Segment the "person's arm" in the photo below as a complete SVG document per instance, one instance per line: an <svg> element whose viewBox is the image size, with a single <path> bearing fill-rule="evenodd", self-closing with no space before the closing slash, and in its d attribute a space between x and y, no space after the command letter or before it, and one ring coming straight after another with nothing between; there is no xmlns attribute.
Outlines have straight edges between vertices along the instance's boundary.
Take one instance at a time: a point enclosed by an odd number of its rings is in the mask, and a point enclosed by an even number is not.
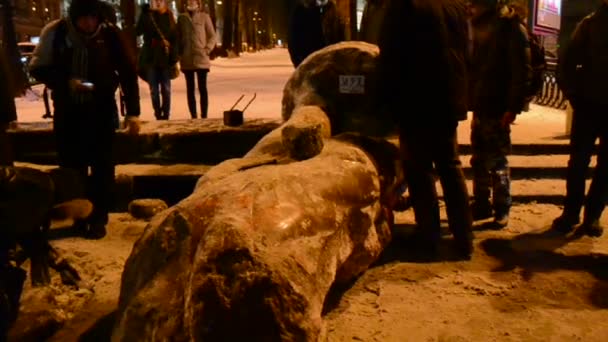
<svg viewBox="0 0 608 342"><path fill-rule="evenodd" d="M206 42L206 46L205 48L208 55L215 47L217 43L217 38L216 33L211 20L210 16L206 14L204 17L205 17L205 26Z"/></svg>
<svg viewBox="0 0 608 342"><path fill-rule="evenodd" d="M572 103L576 102L577 98L580 96L578 86L578 81L580 72L579 68L583 67L584 60L583 56L587 49L586 44L589 28L589 18L584 18L577 26L571 37L571 41L567 45L559 57L560 59L558 65L558 83L566 98Z"/></svg>
<svg viewBox="0 0 608 342"><path fill-rule="evenodd" d="M177 29L176 33L177 35L177 39L178 55L181 57L183 53L185 47L184 46L185 33L184 26L186 18L184 14L180 14L178 17L177 22Z"/></svg>
<svg viewBox="0 0 608 342"><path fill-rule="evenodd" d="M28 67L29 69L30 75L40 82L46 85L51 89L55 89L61 84L66 84L67 80L67 75L62 75L53 61L54 54L54 42L58 27L61 23L58 21L49 24L42 30L39 42L34 51Z"/></svg>
<svg viewBox="0 0 608 342"><path fill-rule="evenodd" d="M518 114L522 112L525 106L527 89L529 88L532 76L530 44L527 32L524 26L518 23L514 23L509 28L511 32L508 44L508 59L509 65L510 83L508 87L507 108L507 112L511 114Z"/></svg>
<svg viewBox="0 0 608 342"><path fill-rule="evenodd" d="M120 85L123 93L126 109L126 115L127 119L140 117L140 104L138 80L135 55L122 31L117 28L113 28L114 43L113 49L116 54L117 65L116 66L119 78Z"/></svg>
<svg viewBox="0 0 608 342"><path fill-rule="evenodd" d="M169 19L169 29L166 39L168 39L170 45L169 48L169 62L171 66L177 63L179 59L179 44L178 39L177 26L174 18L172 13L169 10L166 15L168 15Z"/></svg>

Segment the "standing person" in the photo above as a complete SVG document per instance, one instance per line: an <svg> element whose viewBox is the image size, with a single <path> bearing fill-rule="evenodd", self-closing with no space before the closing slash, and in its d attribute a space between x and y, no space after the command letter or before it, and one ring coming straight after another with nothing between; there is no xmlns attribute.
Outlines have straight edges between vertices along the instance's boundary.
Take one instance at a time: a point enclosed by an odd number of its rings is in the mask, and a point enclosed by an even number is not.
<svg viewBox="0 0 608 342"><path fill-rule="evenodd" d="M335 3L331 0L298 0L289 24L288 49L294 67L298 67L304 59L314 52L332 44L345 40L345 26L338 13Z"/></svg>
<svg viewBox="0 0 608 342"><path fill-rule="evenodd" d="M115 168L113 158L113 144L115 133L114 121L118 110L115 99L115 93L119 83L125 94L127 109L126 124L130 134L137 134L139 130L138 117L140 113L138 88L134 57L115 26L102 24L103 20L100 8L100 0L72 0L67 18L53 21L44 28L30 65L32 75L51 89L54 107L54 131L56 138L59 167L74 169L85 178L88 174L88 167L92 169L89 196L94 206L94 211L87 223L82 223L85 236L92 239L105 237L109 211L112 205L112 193L115 177Z"/></svg>
<svg viewBox="0 0 608 342"><path fill-rule="evenodd" d="M7 57L3 51L0 51L0 70L2 75L4 75L4 80L0 84L0 166L13 165L12 148L7 131L9 127L10 123L17 120L15 103L14 98L14 91L10 83L11 77L5 76L9 74L9 69L7 61Z"/></svg>
<svg viewBox="0 0 608 342"><path fill-rule="evenodd" d="M573 34L571 41L563 52L560 63L559 83L574 110L570 141L570 157L567 174L567 193L562 215L553 221L553 228L564 233L571 232L579 222L581 209L585 207L583 222L579 230L590 236L597 237L602 236L603 230L599 222L608 199L608 34L608 0L604 0L599 9L581 21ZM585 199L585 180L595 142L599 137L599 145L597 163L591 186Z"/></svg>
<svg viewBox="0 0 608 342"><path fill-rule="evenodd" d="M477 220L494 217L494 225L498 228L503 228L508 224L509 214L512 201L510 190L510 175L507 157L511 150L510 126L525 108L532 75L530 48L526 28L522 25L523 19L518 17L512 8L498 5L499 0L472 0L470 9L472 30L471 65L471 105L473 113L472 129L471 134L474 201L472 205L473 218ZM489 203L491 192L493 203Z"/></svg>
<svg viewBox="0 0 608 342"><path fill-rule="evenodd" d="M468 194L457 149L457 123L467 117L466 92L467 86L465 57L467 42L466 7L462 0L391 0L388 5L384 24L380 35L379 78L378 100L394 115L400 131L400 144L403 155L406 178L422 242L432 252L436 252L440 238L440 214L433 169L437 170L445 196L449 225L460 255L466 258L472 254L472 220L470 214Z"/></svg>
<svg viewBox="0 0 608 342"><path fill-rule="evenodd" d="M207 76L210 69L210 53L216 45L216 34L209 14L203 11L199 0L188 0L185 12L179 15L177 25L179 43L178 44L181 69L185 75L187 91L188 108L193 119L197 118L197 114L195 92L195 74L198 83L201 112L201 118L207 118L208 108Z"/></svg>
<svg viewBox="0 0 608 342"><path fill-rule="evenodd" d="M136 25L136 35L143 35L143 46L140 53L139 68L144 70L147 83L149 84L154 114L157 120L168 120L170 116L171 106L171 78L172 71L176 66L178 59L177 34L175 20L172 13L168 8L166 0L151 0L151 6L146 5L142 6L142 11L140 16Z"/></svg>

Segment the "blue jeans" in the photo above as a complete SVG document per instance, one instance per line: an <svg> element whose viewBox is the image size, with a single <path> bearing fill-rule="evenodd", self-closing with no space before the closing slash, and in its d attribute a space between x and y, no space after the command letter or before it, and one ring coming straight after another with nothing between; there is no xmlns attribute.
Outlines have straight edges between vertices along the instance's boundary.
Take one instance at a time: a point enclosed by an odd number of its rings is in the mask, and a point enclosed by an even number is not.
<svg viewBox="0 0 608 342"><path fill-rule="evenodd" d="M169 68L151 68L148 72L148 80L154 113L157 120L168 120L170 115L171 99L171 80ZM161 96L162 98L162 105L161 102Z"/></svg>

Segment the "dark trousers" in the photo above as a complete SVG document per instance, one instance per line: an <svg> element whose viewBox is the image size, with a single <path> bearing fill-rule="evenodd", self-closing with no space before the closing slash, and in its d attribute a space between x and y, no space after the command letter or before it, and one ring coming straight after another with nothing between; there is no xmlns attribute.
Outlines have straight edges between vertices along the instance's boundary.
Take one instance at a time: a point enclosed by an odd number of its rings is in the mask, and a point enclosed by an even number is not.
<svg viewBox="0 0 608 342"><path fill-rule="evenodd" d="M507 214L510 210L512 203L512 199L510 191L510 177L509 166L507 157L511 150L510 128L502 126L501 119L499 116L483 115L476 113L473 118L471 130L471 139L472 153L471 164L473 172L473 191L474 199L477 204L489 203L491 192L492 196L494 209L498 215Z"/></svg>
<svg viewBox="0 0 608 342"><path fill-rule="evenodd" d="M567 192L564 209L564 215L578 220L582 206L585 205L585 220L592 221L600 218L608 200L608 106L601 106L587 103L577 104L574 113L570 141L570 157L567 174ZM597 160L597 164L589 192L585 201L585 180L595 143L599 137L599 146Z"/></svg>
<svg viewBox="0 0 608 342"><path fill-rule="evenodd" d="M6 166L13 165L13 154L11 140L9 135L7 131L8 127L8 124L2 123L0 121L0 166Z"/></svg>
<svg viewBox="0 0 608 342"><path fill-rule="evenodd" d="M438 174L444 194L447 210L449 227L456 240L469 240L472 228L472 218L469 205L469 197L457 149L457 123L442 126L402 128L400 134L400 142L403 155L406 177L417 223L422 229L429 229L426 233L429 238L437 241L440 237L440 216L437 192L435 186L434 168Z"/></svg>
<svg viewBox="0 0 608 342"><path fill-rule="evenodd" d="M155 116L157 120L168 120L170 116L171 106L171 77L169 67L164 68L151 68L148 72L148 82Z"/></svg>
<svg viewBox="0 0 608 342"><path fill-rule="evenodd" d="M87 196L94 205L94 210L89 222L105 224L108 222L108 215L112 207L115 176L115 167L113 157L113 150L115 130L112 114L105 112L99 112L91 113L91 106L71 108L69 113L56 113L54 123L59 166L76 170L85 181L88 177ZM96 114L104 115L108 118L100 119L94 119ZM90 115L85 115L87 109ZM89 167L91 172L89 177Z"/></svg>
<svg viewBox="0 0 608 342"><path fill-rule="evenodd" d="M207 118L208 112L208 102L207 79L208 69L198 69L196 70L184 70L183 72L186 80L187 94L188 106L191 116L193 119L197 118L197 114L195 92L195 74L198 84L199 94L200 100L201 118Z"/></svg>

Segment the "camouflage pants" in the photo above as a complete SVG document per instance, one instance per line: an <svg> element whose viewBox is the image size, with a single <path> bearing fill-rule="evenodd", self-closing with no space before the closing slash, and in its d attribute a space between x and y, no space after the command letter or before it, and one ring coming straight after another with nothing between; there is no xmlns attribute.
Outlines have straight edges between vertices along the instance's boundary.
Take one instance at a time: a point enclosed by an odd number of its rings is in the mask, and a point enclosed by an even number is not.
<svg viewBox="0 0 608 342"><path fill-rule="evenodd" d="M471 137L472 153L471 164L473 171L473 194L475 202L481 204L489 202L490 196L492 193L494 210L499 213L508 213L512 203L510 191L510 180L509 167L507 157L511 150L510 128L506 128L502 126L500 118L490 118L474 116L471 129Z"/></svg>

